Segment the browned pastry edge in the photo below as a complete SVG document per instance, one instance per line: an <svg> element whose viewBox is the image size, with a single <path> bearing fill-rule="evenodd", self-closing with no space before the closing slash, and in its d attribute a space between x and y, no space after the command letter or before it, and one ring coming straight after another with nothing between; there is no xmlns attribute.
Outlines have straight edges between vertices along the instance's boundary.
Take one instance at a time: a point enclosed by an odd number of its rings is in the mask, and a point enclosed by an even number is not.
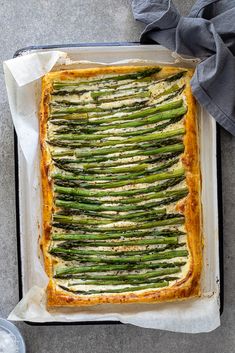
<svg viewBox="0 0 235 353"><path fill-rule="evenodd" d="M107 303L130 303L143 302L148 303L181 300L194 297L200 295L200 277L202 265L202 244L201 221L200 182L199 152L198 141L198 131L196 115L196 104L190 88L190 80L194 71L188 68L185 77L186 82L185 95L187 102L188 110L184 119L186 131L184 138L185 150L182 159L186 172L186 181L189 191L189 193L185 199L180 201L176 207L180 211L185 215L185 225L187 233L187 241L190 254L188 259L189 263L189 268L184 278L172 285L164 288L146 290L138 292L133 292L113 294L78 295L60 289L53 278L53 262L56 261L48 252L48 248L50 243L51 221L53 210L53 188L52 181L49 176L49 171L52 161L46 141L50 94L53 80L71 80L78 77L82 77L86 78L102 74L117 74L133 72L143 68L143 66L122 66L118 67L107 67L87 69L52 72L44 76L42 80L42 95L40 109L40 134L41 156L41 180L43 199L43 232L40 244L43 251L45 270L49 278L49 283L47 289L47 305L48 309L55 307L74 307ZM183 68L169 67L162 67L161 71L157 77L176 73Z"/></svg>

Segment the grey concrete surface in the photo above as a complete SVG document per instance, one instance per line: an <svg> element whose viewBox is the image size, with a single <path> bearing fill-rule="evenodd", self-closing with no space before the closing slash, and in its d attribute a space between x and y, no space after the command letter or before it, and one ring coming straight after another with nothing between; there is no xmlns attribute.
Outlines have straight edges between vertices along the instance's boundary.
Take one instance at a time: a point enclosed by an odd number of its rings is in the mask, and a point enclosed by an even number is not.
<svg viewBox="0 0 235 353"><path fill-rule="evenodd" d="M39 327L29 326L24 323L17 324L25 339L28 353L108 353L112 352L123 353L170 353L199 353L235 353L235 347L235 259L234 255L235 247L235 238L234 234L235 222L234 214L235 210L235 139L223 130L221 133L222 145L224 236L225 292L225 304L221 327L211 333L191 335L143 329L128 325L70 326ZM141 32L142 26L134 22L130 9L130 0L27 0L1 0L0 5L0 21L1 37L0 56L2 60L11 58L16 49L30 45L62 43L120 41L137 41ZM18 284L15 217L13 129L5 89L2 66L0 68L0 220L0 317L6 317L16 304L18 300ZM194 1L180 0L174 1L185 14Z"/></svg>

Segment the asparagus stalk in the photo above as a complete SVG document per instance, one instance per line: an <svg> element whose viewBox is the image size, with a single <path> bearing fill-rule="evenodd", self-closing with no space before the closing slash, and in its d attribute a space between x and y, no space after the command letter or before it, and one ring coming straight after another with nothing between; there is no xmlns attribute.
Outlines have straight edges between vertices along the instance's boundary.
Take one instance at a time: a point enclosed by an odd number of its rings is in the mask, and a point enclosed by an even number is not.
<svg viewBox="0 0 235 353"><path fill-rule="evenodd" d="M171 251L165 251L154 254L146 255L137 255L121 257L117 256L110 257L98 256L99 257L93 256L83 256L75 254L71 255L69 253L70 259L76 260L80 262L109 263L115 264L124 263L138 263L136 264L152 261L166 259L179 258L188 256L188 251L186 250L173 250ZM58 252L57 255L61 254L63 254Z"/></svg>
<svg viewBox="0 0 235 353"><path fill-rule="evenodd" d="M121 80L121 83L113 82L109 83L108 81L106 82L101 81L99 87L100 91L97 91L97 82L92 86L89 82L91 81L84 82L84 85L80 85L83 87L75 86L74 87L73 82L68 82L68 85L65 85L66 81L56 82L55 80L53 87L54 89L53 94L58 94L79 93L83 93L89 91L93 91L95 94L93 98L97 97L102 96L102 93L107 92L115 92L118 90L124 90L123 86L129 86L125 90L130 89L135 87L140 88L148 87L152 84L157 84L163 81L173 82L174 81L181 78L185 72L180 72L158 80L153 79L151 76L152 75L141 78L136 79L127 83L123 83ZM105 91L102 90L105 89Z"/></svg>
<svg viewBox="0 0 235 353"><path fill-rule="evenodd" d="M94 232L109 232L110 230L115 231L120 231L122 232L130 230L143 229L148 229L165 226L171 225L184 224L184 218L180 215L174 215L174 217L170 218L152 221L144 222L133 222L127 224L122 222L120 224L111 222L107 220L88 219L86 218L84 219L80 217L72 216L68 216L55 214L52 219L58 223L52 225L59 228L63 228L63 225L67 226L67 229L70 229L71 226L77 225L80 230L89 232L93 231ZM93 227L89 227L89 225L102 225L102 227L100 226L97 228ZM104 227L103 225L108 225L108 227ZM110 229L110 224L113 225Z"/></svg>
<svg viewBox="0 0 235 353"><path fill-rule="evenodd" d="M63 208L75 209L87 211L96 211L100 213L102 211L114 211L119 212L134 211L141 210L141 212L136 212L133 214L131 213L127 215L119 215L121 216L110 214L99 214L103 217L112 218L116 220L120 220L124 219L140 217L146 215L147 218L150 215L155 216L159 213L165 213L165 209L161 209L153 210L149 212L148 209L165 205L177 201L183 197L179 193L178 195L171 197L158 201L149 202L141 205L135 204L128 204L114 205L107 202L108 205L102 204L100 205L87 203L87 204L74 201L67 201L56 199L55 204L57 206Z"/></svg>
<svg viewBox="0 0 235 353"><path fill-rule="evenodd" d="M52 95L57 96L73 94L81 95L87 92L91 92L92 99L95 99L100 96L108 94L130 90L132 91L147 90L150 88L154 81L151 77L147 77L141 80L142 79L127 82L123 81L119 82L120 83L115 82L95 84L92 85L88 84L88 85L60 87L54 89Z"/></svg>
<svg viewBox="0 0 235 353"><path fill-rule="evenodd" d="M84 118L84 114L79 114L75 115L77 120L78 119L80 118L82 125L84 121L87 121L87 123L96 125L105 124L110 124L110 123L118 121L119 122L125 120L135 120L141 118L152 116L154 113L156 116L156 118L159 117L159 120L156 119L156 121L160 121L168 118L167 114L160 114L162 111L162 113L167 111L168 112L172 110L176 111L177 108L181 108L181 110L185 113L186 109L185 106L182 106L183 102L182 99L181 99L167 103L154 106L156 107L140 110L136 112L130 112L130 113L120 117L121 116L110 115L112 116L106 115L103 119L99 117L99 119L94 120L93 116L87 118L87 113ZM68 116L68 119L72 117Z"/></svg>
<svg viewBox="0 0 235 353"><path fill-rule="evenodd" d="M155 68L146 69L138 71L139 72L118 75L110 76L103 78L81 81L76 82L74 81L68 82L70 81L54 81L53 86L54 88L60 86L60 87L71 86L77 86L85 84L92 84L101 82L114 81L133 80L143 78L153 75L157 73L162 69L158 67L153 67Z"/></svg>
<svg viewBox="0 0 235 353"><path fill-rule="evenodd" d="M94 112L101 112L106 110L110 110L110 108L105 106L105 103L115 102L119 103L117 107L116 106L112 108L113 110L118 109L121 107L131 107L137 104L142 106L149 100L151 93L149 92L139 92L135 94L127 94L123 96L115 96L111 98L106 98L100 99L96 101L97 103L95 107L92 100L84 102L75 100L76 101L72 101L65 98L61 99L55 98L51 101L51 107L53 107L52 113L60 114L81 112L85 113ZM172 93L177 92L182 88L176 84L171 87L165 90L156 96L154 97L158 99L163 96L167 96ZM98 107L102 110L97 110Z"/></svg>
<svg viewBox="0 0 235 353"><path fill-rule="evenodd" d="M123 238L136 238L140 237L142 238L147 236L148 237L177 237L181 235L182 235L186 234L178 230L172 229L167 229L169 230L153 231L154 232L148 231L147 232L141 231L134 231L130 232L126 231L123 233L114 233L112 232L105 234L100 233L96 234L80 234L72 233L68 234L58 233L52 234L52 240L57 241L80 241L80 242L84 241L95 240L94 241L115 239L119 240Z"/></svg>
<svg viewBox="0 0 235 353"><path fill-rule="evenodd" d="M103 119L93 120L89 120L89 122L95 124L95 125L100 124L106 124L117 121L128 120L135 120L140 118L144 118L159 113L177 109L178 108L185 108L183 105L183 101L184 100L180 99L178 100L161 104L157 105L155 105L155 107L144 109L136 112L132 112L123 116L104 117Z"/></svg>
<svg viewBox="0 0 235 353"><path fill-rule="evenodd" d="M76 158L75 156L71 158L65 157L53 157L55 164L62 170L64 165L71 167L75 164L75 168L70 170L79 170L80 172L84 172L90 169L97 168L105 168L110 167L121 166L125 165L143 163L149 166L154 163L155 167L156 168L160 167L161 170L165 166L169 165L178 159L178 156L184 147L182 144L177 144L171 145L171 143L177 142L177 139L173 139L172 141L168 140L169 142L169 146L164 146L155 148L153 144L154 150L148 149L143 151L139 150L131 150L124 154L122 152L115 155L96 155L92 158L88 158L82 157ZM75 177L73 174L65 174L72 179ZM151 152L157 152L156 154L151 154ZM136 156L138 156L138 160L135 159ZM55 176L57 173L52 174ZM161 149L159 154L159 148Z"/></svg>
<svg viewBox="0 0 235 353"><path fill-rule="evenodd" d="M112 275L107 274L103 275L99 275L85 274L79 276L79 278L84 280L103 281L113 281L113 280L118 282L127 281L144 280L157 277L173 274L180 272L180 267L174 267L170 268L166 268L160 269L153 271L149 271L145 273L130 274L126 274Z"/></svg>
<svg viewBox="0 0 235 353"><path fill-rule="evenodd" d="M128 185L144 184L149 183L155 183L153 182L169 179L180 177L184 175L184 170L185 169L181 168L176 170L168 172L144 176L139 178L126 180L111 181L103 182L105 183L100 182L96 183L97 182L84 183L80 182L80 186L81 188L94 189L109 189L116 188ZM74 177L58 176L63 180L79 180L79 177ZM111 196L110 192L109 191L102 196ZM157 184L156 187L159 185L159 190L163 190L161 188L161 184ZM125 191L129 191L131 190L127 190Z"/></svg>
<svg viewBox="0 0 235 353"><path fill-rule="evenodd" d="M143 136L137 136L126 139L118 140L108 140L104 142L96 143L95 143L94 147L104 146L121 145L131 144L136 143L147 142L152 140L156 141L180 135L182 135L186 132L184 128L180 128L172 131L167 131L165 132L148 134ZM96 136L96 135L78 135L69 134L65 134L63 135L58 135L56 138L59 140L83 140L81 141L93 139L96 140ZM107 136L105 135L97 135L98 136L100 136L100 139L104 138Z"/></svg>
<svg viewBox="0 0 235 353"><path fill-rule="evenodd" d="M66 211L60 212L57 214L63 214L68 215L72 214L74 215L83 213L89 216L100 217L111 220L115 221L123 221L128 220L133 221L150 220L154 220L158 219L162 215L166 215L166 208L157 208L155 207L165 206L172 203L182 199L183 195L178 195L156 202L157 201L152 202L142 205L135 204L131 207L130 204L121 204L121 205L113 203L109 206L104 204L89 203L85 204L78 203L75 201L64 201L66 204L66 206L62 206L63 200L58 200L61 208L65 208ZM105 213L101 211L103 210L108 211L108 207L112 209L112 211L121 212L126 212L121 210L128 208L122 206L129 206L132 208L130 213L120 214L114 213L116 214ZM89 209L94 208L97 207L97 211ZM70 206L67 204L70 203Z"/></svg>
<svg viewBox="0 0 235 353"><path fill-rule="evenodd" d="M85 159L89 157L93 158L101 162L101 158L105 158L105 160L110 160L124 158L128 158L133 157L137 155L150 157L151 156L160 155L168 153L172 153L179 152L183 151L184 147L183 143L179 143L173 145L165 146L149 149L142 150L140 146L130 145L122 148L122 147L95 149L87 151L71 151L76 156L77 160L80 159L80 161ZM61 152L53 155L59 157L64 155L68 153L67 150L66 152ZM118 157L111 155L117 153L118 153ZM126 154L122 154L123 151Z"/></svg>
<svg viewBox="0 0 235 353"><path fill-rule="evenodd" d="M86 168L83 164L82 166L74 167L74 164L71 165L70 163L66 164L55 163L58 168L68 171L79 175L80 180L96 181L109 180L119 180L134 179L140 176L152 174L170 167L177 163L180 159L176 158L160 164L154 164L150 165L145 163L129 165L129 162L119 163L120 166L109 167L103 168L97 163L94 167L90 167ZM130 172L133 174L126 174Z"/></svg>
<svg viewBox="0 0 235 353"><path fill-rule="evenodd" d="M110 110L100 111L93 111L80 113L76 112L61 113L55 112L51 112L49 119L50 119L50 123L55 124L60 124L60 121L64 122L63 123L67 122L69 124L81 124L86 122L85 118L92 117L96 117L109 116L118 113L123 113L123 112L127 113L139 110L140 109L146 109L144 108L140 108L140 104L136 104L136 106L126 107L122 107L115 109L115 111L111 109ZM58 103L56 107L59 107ZM84 119L81 118L83 117Z"/></svg>
<svg viewBox="0 0 235 353"><path fill-rule="evenodd" d="M134 204L153 199L173 197L183 197L187 195L188 191L188 189L186 188L180 188L182 189L169 190L160 192L156 192L149 194L143 194L139 197L135 197L131 198L130 197L122 199L120 199L116 202L123 204Z"/></svg>
<svg viewBox="0 0 235 353"><path fill-rule="evenodd" d="M96 101L98 107L101 103L118 102L131 99L138 99L138 102L145 102L149 100L150 96L150 92L147 91L143 92L138 91L139 92L134 94L126 93L126 95L120 96L116 96L112 98L105 98L97 100ZM56 98L54 98L51 104L54 106L58 106L59 105L64 107L69 106L76 106L81 105L92 104L95 102L92 100L84 102L78 101L76 100L72 101L65 98L59 100L56 96Z"/></svg>
<svg viewBox="0 0 235 353"><path fill-rule="evenodd" d="M87 181L95 182L100 181L110 181L129 180L144 176L145 175L150 175L157 172L166 170L178 162L178 159L173 159L168 162L160 164L153 168L134 173L132 173L129 177L129 174L117 173L110 174L111 170L112 169L104 169L103 171L99 169L98 168L97 173L94 177L94 174L95 170L91 170L85 171L81 175L81 169L78 169L73 167L69 165L61 165L57 163L54 164L58 167L58 168L62 170L71 172L78 176L76 180L78 184ZM105 173L101 175L98 174L101 173ZM88 171L88 176L87 174Z"/></svg>
<svg viewBox="0 0 235 353"><path fill-rule="evenodd" d="M137 127L150 124L154 124L164 120L174 119L183 115L186 111L185 106L180 108L174 109L157 114L146 118L142 118L132 121L132 120L127 122L115 124L107 124L103 126L102 125L98 127L98 132L100 132L112 129L117 129ZM108 138L110 134L101 133L100 135L88 135L84 135L76 134L72 133L68 134L55 135L55 140L82 140L86 139L87 140L98 139L97 136L101 139L104 138ZM90 121L89 124L93 124L98 125L98 121ZM121 133L116 133L112 136L121 136ZM89 133L89 128L86 126L87 129ZM129 134L125 135L129 137Z"/></svg>
<svg viewBox="0 0 235 353"><path fill-rule="evenodd" d="M78 175L77 182L80 183L84 181L111 181L124 180L128 180L137 178L146 174L148 175L156 172L165 170L170 167L177 163L177 160L172 160L167 163L163 163L152 169L148 170L148 168L145 172L145 170L139 172L133 173L128 178L128 174L116 174L116 173L109 175L105 174L109 171L105 170L103 171L106 173L101 176L98 175L96 176L93 175L93 171L89 175L90 170L88 171L88 175L83 173L82 175L81 173L81 169L78 169L71 166L55 163L56 166L60 169L74 173L76 175ZM98 174L102 172L99 168L98 173Z"/></svg>
<svg viewBox="0 0 235 353"><path fill-rule="evenodd" d="M105 106L105 104L96 106L98 105L90 104L86 105L79 103L75 105L66 105L56 103L52 104L53 109L51 112L50 117L51 119L56 118L61 118L66 120L69 115L73 114L74 117L79 118L79 116L84 116L84 113L101 113L105 115L109 115L113 113L120 112L128 112L129 109L138 110L132 114L136 114L133 118L131 113L127 115L131 117L130 119L135 119L148 116L149 115L161 111L174 108L175 104L174 102L167 103L169 108L161 107L160 103L156 106L151 107L147 108L145 107L146 99L140 100L136 99L123 101L121 106L117 105L110 110L110 106ZM179 105L179 100L177 105L176 103L176 107L181 105L182 105L182 100L180 105ZM96 116L92 115L91 117L95 118ZM141 107L143 109L137 109ZM98 119L100 116L98 114ZM69 116L69 121L71 118ZM173 106L170 105L173 103ZM112 119L112 117L109 118Z"/></svg>
<svg viewBox="0 0 235 353"><path fill-rule="evenodd" d="M169 282L165 281L161 281L163 282L154 283L147 285L143 286L135 286L127 287L119 289L114 289L94 290L89 290L85 291L79 290L72 290L64 286L60 285L59 286L61 289L72 292L76 294L80 294L89 295L93 294L110 293L118 293L131 292L149 289L165 287L169 285Z"/></svg>
<svg viewBox="0 0 235 353"><path fill-rule="evenodd" d="M56 269L55 278L69 278L69 276L73 277L77 274L91 272L98 272L121 271L134 271L144 269L166 268L170 268L185 265L186 261L176 261L171 263L169 262L146 263L142 264L112 265L105 265L87 266L83 266L75 267L77 266L67 267L57 267Z"/></svg>
<svg viewBox="0 0 235 353"><path fill-rule="evenodd" d="M156 85L161 82L171 82L175 81L179 79L183 76L184 72L179 72L179 73L172 75L163 79L161 79L154 82L155 81L150 80L150 84L144 85L143 87L141 86L136 87L138 88L134 88L135 86L134 87L135 82L130 86L127 87L129 88L123 88L116 90L118 89L110 89L110 88L103 90L97 91L93 91L91 94L92 98L94 99L98 99L101 97L113 95L116 93L119 94L128 90L133 90L138 92L141 88L141 90L146 90L150 88L154 85L153 83Z"/></svg>
<svg viewBox="0 0 235 353"><path fill-rule="evenodd" d="M125 221L129 221L133 222L136 221L140 222L144 221L157 220L162 219L162 215L168 216L166 215L166 211L165 207L160 209L156 209L151 211L144 211L134 212L123 214L113 214L103 213L99 211L81 210L80 209L77 211L73 209L66 209L56 213L56 215L73 216L84 214L84 215L92 217L96 217L96 218L98 222L101 218L103 220L107 220L107 224L112 222ZM88 219L88 223L90 223L89 221Z"/></svg>
<svg viewBox="0 0 235 353"><path fill-rule="evenodd" d="M154 95L154 98L157 99L161 97L172 93L178 91L181 87L177 84L175 84L170 87L166 89L160 93L156 95Z"/></svg>
<svg viewBox="0 0 235 353"><path fill-rule="evenodd" d="M82 164L83 169L88 169L95 168L98 166L103 168L107 167L111 167L118 166L126 164L136 164L137 162L136 157L141 158L141 163L148 163L166 162L175 158L178 157L180 151L176 151L171 153L151 156L141 155L141 151L137 154L130 151L131 155L120 153L117 155L107 155L95 156L92 158L76 158L76 156L57 156L57 152L53 154L53 161L61 165L66 164ZM170 145L180 141L176 138L177 139L168 140Z"/></svg>
<svg viewBox="0 0 235 353"><path fill-rule="evenodd" d="M99 106L93 104L87 105L78 105L74 106L74 105L70 106L64 105L66 106L56 104L53 108L50 115L51 119L53 117L70 114L71 113L97 113L110 112L110 107L108 106L103 105L103 106L99 105ZM133 100L129 101L129 100L121 102L124 104L120 105L121 106L116 106L112 108L112 112L115 112L121 108L129 108L134 107L136 108L137 106L141 107L145 106L146 102L146 99L140 101L136 100Z"/></svg>
<svg viewBox="0 0 235 353"><path fill-rule="evenodd" d="M86 197L94 197L115 196L125 196L129 197L134 195L145 194L153 192L165 190L169 187L176 185L183 180L183 176L181 177L176 177L172 179L169 179L165 182L159 185L152 186L145 188L135 189L131 190L109 191L93 191L80 188L63 187L58 185L55 182L55 192L60 193L71 195L81 196ZM69 179L65 177L64 180L72 180L74 179ZM63 177L61 174L61 179L62 181Z"/></svg>
<svg viewBox="0 0 235 353"><path fill-rule="evenodd" d="M111 201L106 200L108 199L98 198L88 198L79 196L64 194L58 194L58 198L61 200L70 201L78 201L85 204L90 203L100 205L105 203L120 204L138 204L144 201L155 200L160 198L164 199L161 201L165 202L164 198L165 199L169 200L167 199L174 197L178 198L179 199L185 197L188 193L188 189L186 188L183 188L179 189L159 192L155 192L147 194L142 194L139 198L138 194L136 197L127 197L115 199Z"/></svg>
<svg viewBox="0 0 235 353"><path fill-rule="evenodd" d="M61 170L72 172L79 177L76 179L78 184L82 182L89 181L93 182L96 181L111 181L124 180L128 180L137 178L146 174L148 175L156 172L165 170L169 167L173 165L178 162L175 160L171 161L167 162L169 163L164 163L153 169L155 170L143 171L145 170L135 173L131 174L130 178L129 176L128 178L128 174L117 174L115 173L110 175L104 174L101 176L95 176L92 174L81 174L81 169L74 168L70 166L66 165L61 165L57 163L54 164ZM101 172L103 171L98 170Z"/></svg>
<svg viewBox="0 0 235 353"><path fill-rule="evenodd" d="M93 232L98 233L98 232L106 234L108 230L108 228L99 228L94 226L92 227L89 225L85 226L77 223L61 222L56 222L54 221L52 225L55 231L59 230L70 231L80 232L91 233ZM151 227L143 228L145 226L143 222L141 220L141 228L139 229L150 229L151 231L155 229L157 227L152 226L152 229ZM174 226L176 226L179 224L183 224L184 220L180 217ZM117 227L113 229L116 232L120 232L120 234L124 231L119 227ZM125 229L130 230L135 230L134 226L127 228L125 224L124 230L125 231ZM166 227L166 224L162 225Z"/></svg>
<svg viewBox="0 0 235 353"><path fill-rule="evenodd" d="M109 97L104 97L97 100L98 103L105 103L109 102L118 101L129 99L144 98L149 99L150 95L150 92L146 91L147 92L140 92L133 94L129 94L128 96L128 91L125 95L121 96L115 96L111 98Z"/></svg>
<svg viewBox="0 0 235 353"><path fill-rule="evenodd" d="M145 135L155 131L164 130L168 126L173 124L179 120L185 112L185 108L180 108L173 111L165 112L164 117L163 112L161 117L157 116L153 116L149 118L141 119L139 122L138 120L125 123L110 125L99 126L96 130L99 134L100 139L118 136L121 137L128 137L137 136L141 135L137 129L135 134L135 132L127 132L123 134L120 132L115 132L112 134L109 130L117 129L130 128L137 127L150 124L154 124L162 120L169 120L165 123L156 125L155 129L151 128L144 130L143 133ZM63 147L67 147L71 146L75 148L81 146L81 142L72 142L74 141L78 141L85 136L85 141L96 140L97 138L95 134L91 137L86 138L87 135L82 134L81 138L77 138L80 136L81 131L76 131L73 127L73 134L69 133L58 134L58 136L56 132L54 135L54 140L53 138L48 141L50 144L57 145ZM85 132L92 133L94 132L87 127ZM65 139L67 142L62 143ZM79 134L75 133L79 132ZM68 131L71 132L71 130Z"/></svg>
<svg viewBox="0 0 235 353"><path fill-rule="evenodd" d="M53 217L53 219L60 222L61 223L73 223L81 225L106 225L114 222L112 220L102 219L89 218L82 216L70 216L59 214L54 214Z"/></svg>
<svg viewBox="0 0 235 353"><path fill-rule="evenodd" d="M111 182L91 184L80 183L81 187L90 188L105 189L116 188L128 185L133 185L145 183L155 183L153 182L169 179L183 176L185 173L185 169L181 168L170 172L160 173L152 175L148 175L140 178L135 179L125 180Z"/></svg>
<svg viewBox="0 0 235 353"><path fill-rule="evenodd" d="M88 280L77 282L72 282L69 286L81 285L85 284L86 285L121 285L125 284L134 285L142 284L155 283L160 283L163 281L173 281L179 279L179 277L173 276L163 276L165 277L160 277L148 279L146 279L126 280L122 280L122 281L117 279L115 280Z"/></svg>
<svg viewBox="0 0 235 353"><path fill-rule="evenodd" d="M131 91L131 94L147 92L150 86L149 85L144 83L143 86L135 87L135 82L132 83L134 84L129 85L126 89L126 87L123 88L122 86L118 89L107 88L103 90L104 89L97 91L91 91L91 97L95 100L97 100L105 98L110 98L110 95L114 95L116 99L117 98L124 96L127 96Z"/></svg>
<svg viewBox="0 0 235 353"><path fill-rule="evenodd" d="M87 216L96 217L98 221L100 218L108 220L113 222L122 221L130 221L132 222L137 221L141 221L152 220L161 219L162 215L166 215L166 209L164 208L157 209L151 210L149 212L149 209L145 210L140 209L140 210L133 212L122 214L117 213L113 214L98 211L94 211L87 209L81 209L83 210L77 209L65 208L65 211L62 207L62 211L55 214L64 215L81 215L81 213Z"/></svg>
<svg viewBox="0 0 235 353"><path fill-rule="evenodd" d="M122 129L118 128L118 132L115 131L115 129L111 129L107 127L106 131L104 128L106 126L99 126L91 127L88 125L76 126L65 123L66 124L60 124L59 128L58 128L54 131L55 135L60 134L67 134L71 132L72 131L76 134L80 133L82 134L87 133L85 134L92 133L100 133L100 128L103 133L104 133L109 136L119 136L121 135L122 137L133 136L141 135L154 132L161 130L162 130L173 124L177 122L181 119L181 116L178 117L169 119L169 120L163 123L156 123L154 127L148 127L141 129L134 129L136 130L131 129L131 131L126 131L126 128Z"/></svg>
<svg viewBox="0 0 235 353"><path fill-rule="evenodd" d="M88 250L72 248L66 245L66 246L58 248L53 248L49 251L53 256L61 258L66 261L74 261L72 260L83 262L87 262L87 257L100 256L105 258L103 259L112 259L116 257L135 256L148 256L153 254L162 253L177 248L177 244L173 245L168 244L163 246L160 248L157 247L152 249L136 250L124 251L120 251L112 250L114 251L101 250L103 251L95 250ZM83 259L86 258L86 260Z"/></svg>
<svg viewBox="0 0 235 353"><path fill-rule="evenodd" d="M170 237L162 238L158 237L155 239L148 239L140 240L126 241L110 242L112 243L106 242L95 241L89 242L80 242L68 241L61 244L60 243L60 247L64 248L67 247L72 247L77 246L81 247L85 246L96 247L102 246L100 247L109 247L130 246L140 246L147 245L168 244L175 244L179 243L177 237Z"/></svg>
<svg viewBox="0 0 235 353"><path fill-rule="evenodd" d="M54 255L57 256L63 256L63 254L67 255L88 256L94 255L99 256L97 255L106 256L125 256L140 255L154 253L164 251L167 249L169 249L169 245L172 245L177 244L177 238L170 238L166 237L166 238L159 239L159 243L155 245L164 244L169 244L163 248L158 248L134 250L119 250L121 251L113 250L97 250L99 249L91 250L87 250L81 249L71 248L72 244L69 244L69 248L67 248L68 243L63 246L55 247L51 248L49 252ZM92 247L96 247L95 243ZM76 244L73 245L76 246Z"/></svg>

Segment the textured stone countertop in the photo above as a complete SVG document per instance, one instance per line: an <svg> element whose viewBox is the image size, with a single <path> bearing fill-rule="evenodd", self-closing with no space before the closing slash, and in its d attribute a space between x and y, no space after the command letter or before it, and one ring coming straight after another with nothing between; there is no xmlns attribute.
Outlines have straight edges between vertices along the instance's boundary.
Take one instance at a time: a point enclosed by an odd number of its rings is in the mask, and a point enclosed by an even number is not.
<svg viewBox="0 0 235 353"><path fill-rule="evenodd" d="M119 353L179 353L235 353L235 347L235 248L235 149L235 138L221 130L222 154L222 170L224 229L224 237L225 301L224 312L221 319L221 326L212 333L192 335L186 334L179 334L163 331L138 328L130 325L106 325L50 326L44 327L30 326L24 323L17 324L25 339L28 353L108 353L112 352ZM142 25L134 22L130 8L130 0L30 0L26 1L10 0L2 0L0 4L0 19L1 37L0 56L2 60L11 58L17 49L30 45L64 43L91 42L137 41L142 29ZM7 99L3 75L2 64L0 70L0 224L0 317L6 318L18 301L18 275L15 215L14 153L13 144L13 127ZM194 0L179 0L175 2L183 13L187 12Z"/></svg>

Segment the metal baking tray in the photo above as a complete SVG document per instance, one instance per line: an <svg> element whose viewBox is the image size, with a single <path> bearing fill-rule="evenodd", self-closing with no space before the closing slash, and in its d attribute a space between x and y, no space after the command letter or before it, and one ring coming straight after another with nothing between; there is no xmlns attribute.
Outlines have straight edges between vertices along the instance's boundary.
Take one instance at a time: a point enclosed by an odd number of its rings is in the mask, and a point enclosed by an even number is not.
<svg viewBox="0 0 235 353"><path fill-rule="evenodd" d="M114 43L86 43L49 45L31 46L20 49L16 51L13 57L15 58L29 53L47 50L53 50L58 49L62 51L66 51L70 55L71 59L78 59L72 55L79 50L79 60L92 60L92 54L95 47L102 47L102 53L100 56L100 61L102 61L105 53L107 63L109 60L110 47L112 47L112 51L120 53L121 52L122 59L129 59L129 52L127 47L131 47L132 54L136 49L137 51L140 44L136 42L116 42ZM24 289L23 279L24 273L22 257L22 247L21 230L22 225L20 191L20 155L17 136L14 130L14 143L15 165L15 183L16 205L16 223L17 239L18 261L19 294L20 299L23 297ZM220 312L222 315L224 300L224 287L223 264L223 235L222 202L222 188L221 165L220 127L216 123L216 132L217 182L218 218L219 248L219 259L220 281ZM89 321L87 322L78 322L68 323L60 322L40 323L26 322L31 325L74 325L79 324L83 325L90 324L121 324L117 321ZM145 47L145 54L142 59L146 59L151 52L151 45ZM109 61L113 61L113 57L111 57ZM154 57L150 55L150 60ZM96 62L98 57L96 53ZM163 62L164 60L164 54L163 56Z"/></svg>

